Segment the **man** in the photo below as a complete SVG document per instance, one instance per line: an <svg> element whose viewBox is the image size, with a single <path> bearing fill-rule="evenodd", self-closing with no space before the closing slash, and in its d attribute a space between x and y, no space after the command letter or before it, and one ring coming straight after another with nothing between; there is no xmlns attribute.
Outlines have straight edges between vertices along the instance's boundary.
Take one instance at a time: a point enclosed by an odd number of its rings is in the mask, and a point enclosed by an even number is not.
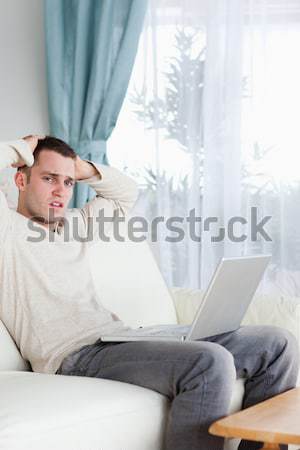
<svg viewBox="0 0 300 450"><path fill-rule="evenodd" d="M115 210L125 215L135 202L137 191L133 181L115 169L80 159L65 142L49 137L30 136L21 140L0 145L0 170L10 166L19 168L14 178L19 191L17 211L9 210L4 194L0 192L0 279L1 283L0 302L0 317L18 346L23 357L30 361L33 371L104 378L136 384L159 392L172 400L166 435L164 450L222 450L223 439L208 434L208 427L213 421L227 413L235 377L246 377L244 408L295 386L298 370L298 347L295 339L286 331L273 327L243 327L236 331L193 342L179 343L169 341L155 342L102 343L101 335L128 328L122 321L101 305L94 288L87 261L87 252L91 240L74 239L74 228L83 237L91 231L93 239L98 239L96 221L100 210L107 217L112 217ZM97 196L81 209L66 209L76 182L85 182L95 189ZM248 450L262 448L259 443L242 442L238 448ZM43 230L42 239L36 239L37 229Z"/></svg>

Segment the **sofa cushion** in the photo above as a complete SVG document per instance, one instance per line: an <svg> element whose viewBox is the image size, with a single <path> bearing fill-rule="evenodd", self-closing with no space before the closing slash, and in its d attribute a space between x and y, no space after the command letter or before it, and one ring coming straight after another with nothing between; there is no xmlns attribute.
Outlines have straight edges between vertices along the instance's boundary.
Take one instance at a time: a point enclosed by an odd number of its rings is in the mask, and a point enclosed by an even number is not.
<svg viewBox="0 0 300 450"><path fill-rule="evenodd" d="M1 419L0 424L0 448L7 450L62 450L121 450L161 450L169 405L167 398L156 392L130 384L109 380L75 376L52 375L26 372L0 372ZM237 410L240 406L244 385L240 379L236 384L231 406L231 411Z"/></svg>
<svg viewBox="0 0 300 450"><path fill-rule="evenodd" d="M288 329L296 338L300 347L300 307L299 298L279 295L256 295L250 305L243 321L243 325L259 325L263 324L268 325L274 325Z"/></svg>
<svg viewBox="0 0 300 450"><path fill-rule="evenodd" d="M156 392L133 385L109 380L70 376L44 374L25 372L0 372L0 379L1 416L0 425L0 448L7 450L22 450L26 449L35 450L97 450L101 449L110 450L128 449L133 450L140 450L143 442L142 450L157 450L161 447L168 407L168 400Z"/></svg>
<svg viewBox="0 0 300 450"><path fill-rule="evenodd" d="M139 243L130 241L124 232L125 242L116 242L110 234L111 242L99 242L91 247L90 257L93 279L101 302L110 310L116 314L128 325L134 327L161 324L174 324L178 322L172 298L147 243L143 242Z"/></svg>

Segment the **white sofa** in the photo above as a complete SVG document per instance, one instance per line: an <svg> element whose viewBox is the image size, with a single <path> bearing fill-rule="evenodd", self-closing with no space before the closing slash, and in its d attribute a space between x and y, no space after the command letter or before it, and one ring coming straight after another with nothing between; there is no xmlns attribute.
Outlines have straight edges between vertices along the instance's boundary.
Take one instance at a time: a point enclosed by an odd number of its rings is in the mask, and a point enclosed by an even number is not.
<svg viewBox="0 0 300 450"><path fill-rule="evenodd" d="M162 444L169 405L168 400L156 392L133 385L108 380L83 377L32 373L28 364L23 360L14 343L2 323L0 321L0 347L1 351L0 366L0 448L6 450L163 450ZM193 314L201 296L198 292L176 288L170 293L164 283L147 244L121 243L111 242L95 244L90 251L91 265L95 283L103 303L130 325L134 326L180 322L185 323ZM231 404L231 411L238 410L241 406L243 391L243 380L237 380ZM226 442L226 449L236 449L236 442ZM174 306L178 306L178 316Z"/></svg>

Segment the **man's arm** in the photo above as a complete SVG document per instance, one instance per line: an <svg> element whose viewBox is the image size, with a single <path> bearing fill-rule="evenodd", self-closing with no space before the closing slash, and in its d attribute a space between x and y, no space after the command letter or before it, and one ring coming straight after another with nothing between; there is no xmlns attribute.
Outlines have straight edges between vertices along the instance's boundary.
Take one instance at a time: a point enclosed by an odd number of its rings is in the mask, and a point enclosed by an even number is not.
<svg viewBox="0 0 300 450"><path fill-rule="evenodd" d="M32 166L33 162L33 153L28 143L23 139L18 140L4 143L0 143L0 171L6 168L13 166L15 167L21 165L25 165Z"/></svg>
<svg viewBox="0 0 300 450"><path fill-rule="evenodd" d="M34 161L33 153L36 146L39 138L42 138L42 136L28 136L26 138L14 141L4 143L0 143L0 172L6 168L13 167L19 167L25 165L32 166ZM0 190L0 239L2 240L9 223L10 212L8 206L6 199L3 193Z"/></svg>
<svg viewBox="0 0 300 450"><path fill-rule="evenodd" d="M85 161L78 159L76 162L76 178L79 183L86 183L96 191L96 197L81 209L70 210L70 216L80 216L84 232L81 236L88 236L94 240L98 240L101 236L100 229L106 236L106 231L111 227L113 218L115 213L122 217L126 216L136 201L138 193L137 185L132 179L115 168L108 166L95 163L91 161Z"/></svg>
<svg viewBox="0 0 300 450"><path fill-rule="evenodd" d="M92 163L87 161L83 160L77 155L75 163L75 177L77 181L85 181L92 177L97 175L98 177L100 174L100 178L101 180L101 175L99 172Z"/></svg>

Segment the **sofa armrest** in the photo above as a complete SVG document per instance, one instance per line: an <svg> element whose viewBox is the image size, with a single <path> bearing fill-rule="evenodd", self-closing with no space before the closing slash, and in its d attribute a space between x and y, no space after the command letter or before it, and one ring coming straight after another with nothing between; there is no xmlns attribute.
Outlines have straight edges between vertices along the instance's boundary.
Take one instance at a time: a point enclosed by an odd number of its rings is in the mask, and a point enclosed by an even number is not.
<svg viewBox="0 0 300 450"><path fill-rule="evenodd" d="M259 294L254 297L243 320L242 325L273 325L285 328L294 334L300 346L300 298L265 295ZM193 320L199 305L203 297L204 292L200 290L181 288L175 287L170 289L176 311L179 324L190 324Z"/></svg>
<svg viewBox="0 0 300 450"><path fill-rule="evenodd" d="M300 346L300 298L277 295L267 295L257 294L254 298L249 307L243 320L242 325L269 325L278 326L289 330L293 334L294 334Z"/></svg>

